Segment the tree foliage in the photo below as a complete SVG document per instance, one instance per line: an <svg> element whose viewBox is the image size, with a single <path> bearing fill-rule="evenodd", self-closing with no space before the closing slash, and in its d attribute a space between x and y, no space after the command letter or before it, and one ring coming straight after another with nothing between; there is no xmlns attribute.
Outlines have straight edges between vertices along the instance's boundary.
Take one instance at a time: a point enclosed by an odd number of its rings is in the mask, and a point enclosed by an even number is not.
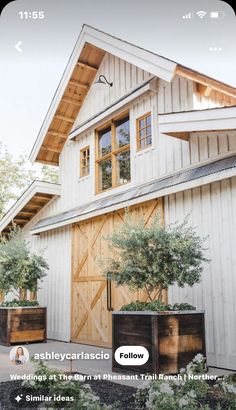
<svg viewBox="0 0 236 410"><path fill-rule="evenodd" d="M59 179L59 177L58 168L54 166L45 165L45 163L42 167L41 174L41 179L44 181L54 183L58 183Z"/></svg>
<svg viewBox="0 0 236 410"><path fill-rule="evenodd" d="M45 276L48 268L48 264L41 254L31 253L28 242L22 238L21 232L18 228L14 228L11 232L9 238L2 237L0 241L0 293L6 294L10 292L17 293L18 297L21 289L29 290L35 292L37 291L37 282Z"/></svg>
<svg viewBox="0 0 236 410"><path fill-rule="evenodd" d="M17 199L30 184L33 180L38 179L43 181L57 183L58 181L58 172L57 168L48 165L44 165L39 167L32 166L29 162L25 154L20 155L18 158L14 158L9 152L5 146L0 142L0 219L4 214L12 201Z"/></svg>
<svg viewBox="0 0 236 410"><path fill-rule="evenodd" d="M157 293L157 300L162 300L163 290L174 284L183 287L186 285L192 286L200 280L203 267L203 262L208 260L204 256L203 240L198 236L192 227L189 227L186 221L168 226L163 226L157 218L147 227L143 221L135 225L131 221L128 215L126 215L125 222L118 231L116 231L108 238L114 256L108 260L105 266L104 273L119 285L127 285L132 290L145 290L148 295L150 300L154 300L153 293Z"/></svg>
<svg viewBox="0 0 236 410"><path fill-rule="evenodd" d="M12 200L16 199L21 192L31 183L34 178L34 172L27 167L26 157L23 155L16 159L10 154L4 145L0 141L0 218L2 217L5 211L7 204Z"/></svg>

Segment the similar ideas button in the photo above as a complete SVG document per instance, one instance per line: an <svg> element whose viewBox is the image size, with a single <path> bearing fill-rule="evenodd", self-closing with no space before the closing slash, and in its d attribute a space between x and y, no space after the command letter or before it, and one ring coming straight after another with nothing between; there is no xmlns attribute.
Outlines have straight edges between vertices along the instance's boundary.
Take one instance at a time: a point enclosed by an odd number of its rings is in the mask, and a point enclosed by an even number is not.
<svg viewBox="0 0 236 410"><path fill-rule="evenodd" d="M115 361L121 365L139 366L144 364L148 361L149 357L149 353L147 349L145 347L141 346L122 346L118 348L117 348L115 352Z"/></svg>

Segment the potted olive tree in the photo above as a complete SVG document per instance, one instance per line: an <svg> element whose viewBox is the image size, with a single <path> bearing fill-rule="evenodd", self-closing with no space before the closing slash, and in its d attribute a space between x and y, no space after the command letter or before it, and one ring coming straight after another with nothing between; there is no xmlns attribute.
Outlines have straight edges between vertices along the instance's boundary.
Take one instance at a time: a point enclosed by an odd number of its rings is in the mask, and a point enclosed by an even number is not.
<svg viewBox="0 0 236 410"><path fill-rule="evenodd" d="M48 268L47 263L41 254L31 253L28 242L21 237L21 233L18 228L14 228L10 233L8 238L2 237L0 240L0 292L3 296L3 300L0 306L0 343L7 345L13 343L39 341L46 339L46 307L40 307L36 299L37 295L38 282L45 276Z"/></svg>
<svg viewBox="0 0 236 410"><path fill-rule="evenodd" d="M204 312L196 309L191 305L184 303L172 305L166 305L165 298L169 287L176 284L182 288L186 285L191 286L200 281L203 264L207 260L204 256L203 240L198 236L193 228L189 227L186 221L182 223L164 226L156 218L148 227L142 222L134 225L127 215L124 224L108 238L112 247L113 257L106 261L104 273L119 286L127 285L131 291L137 290L145 296L140 300L126 305L119 311L113 312L113 371L125 371L163 373L176 373L190 362L197 353L205 354ZM143 366L127 366L117 363L114 357L115 350L123 345L129 346L142 345L149 351L149 359Z"/></svg>

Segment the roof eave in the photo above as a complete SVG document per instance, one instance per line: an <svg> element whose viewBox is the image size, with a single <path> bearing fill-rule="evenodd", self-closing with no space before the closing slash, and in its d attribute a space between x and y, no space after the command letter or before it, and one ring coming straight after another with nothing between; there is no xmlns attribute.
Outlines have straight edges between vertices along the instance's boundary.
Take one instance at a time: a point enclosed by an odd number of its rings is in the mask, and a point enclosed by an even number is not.
<svg viewBox="0 0 236 410"><path fill-rule="evenodd" d="M191 133L211 133L225 131L236 130L236 106L230 106L228 107L219 107L201 110L195 110L180 112L159 114L159 133L164 134L182 139L188 140Z"/></svg>
<svg viewBox="0 0 236 410"><path fill-rule="evenodd" d="M60 184L51 183L43 181L36 181L32 182L32 183L20 197L7 212L2 219L0 223L0 233L4 231L4 230L14 219L36 194L40 195L41 194L51 195L51 199L56 196L60 196L61 192L61 188ZM48 202L44 204L46 205L48 203Z"/></svg>

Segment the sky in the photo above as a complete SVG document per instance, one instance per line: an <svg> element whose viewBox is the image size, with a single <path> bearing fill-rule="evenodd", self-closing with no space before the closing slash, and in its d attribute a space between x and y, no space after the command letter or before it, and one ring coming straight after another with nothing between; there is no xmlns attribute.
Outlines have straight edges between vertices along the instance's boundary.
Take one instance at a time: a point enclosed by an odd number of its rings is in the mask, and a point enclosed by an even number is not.
<svg viewBox="0 0 236 410"><path fill-rule="evenodd" d="M106 32L199 71L236 87L236 24L234 11L226 2L209 0L199 1L191 0L56 0L17 0L10 3L3 9L0 19L0 141L4 142L15 157L21 152L29 154L33 145L81 29L84 22ZM26 12L44 11L44 19L25 18ZM20 42L21 53L14 46ZM182 18L187 16L192 18Z"/></svg>

